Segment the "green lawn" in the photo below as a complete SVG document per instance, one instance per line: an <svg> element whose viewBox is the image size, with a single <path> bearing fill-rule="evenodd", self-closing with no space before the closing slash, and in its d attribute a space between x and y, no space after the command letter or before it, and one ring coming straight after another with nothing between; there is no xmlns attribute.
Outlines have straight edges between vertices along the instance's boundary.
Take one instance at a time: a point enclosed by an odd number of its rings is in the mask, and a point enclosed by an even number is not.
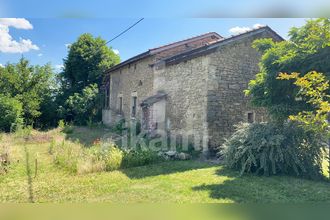
<svg viewBox="0 0 330 220"><path fill-rule="evenodd" d="M57 130L46 133L39 133L24 146L22 140L6 134L1 144L10 147L13 162L7 174L0 176L0 202L28 202L32 200L36 202L98 202L103 201L117 203L146 202L173 202L178 203L223 202L236 203L259 202L330 202L330 183L325 181L313 181L284 176L268 177L260 177L249 175L238 177L238 173L226 169L222 166L196 161L172 161L149 166L132 168L124 170L81 175L73 175L54 166L47 151L51 137L61 138ZM28 154L30 171L27 176L26 159ZM38 166L37 173L35 177L35 161L36 157ZM89 141L84 137L85 143ZM93 134L93 138L98 135Z"/></svg>

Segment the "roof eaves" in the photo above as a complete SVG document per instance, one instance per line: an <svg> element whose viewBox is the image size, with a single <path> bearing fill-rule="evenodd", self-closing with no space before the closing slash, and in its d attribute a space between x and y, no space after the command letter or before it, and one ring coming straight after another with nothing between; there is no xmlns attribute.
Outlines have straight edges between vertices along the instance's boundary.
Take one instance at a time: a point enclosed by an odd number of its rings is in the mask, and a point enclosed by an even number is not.
<svg viewBox="0 0 330 220"><path fill-rule="evenodd" d="M147 51L137 55L122 62L112 67L105 72L108 73L109 73L114 71L126 65L131 63L142 59L147 57L151 55L150 50Z"/></svg>

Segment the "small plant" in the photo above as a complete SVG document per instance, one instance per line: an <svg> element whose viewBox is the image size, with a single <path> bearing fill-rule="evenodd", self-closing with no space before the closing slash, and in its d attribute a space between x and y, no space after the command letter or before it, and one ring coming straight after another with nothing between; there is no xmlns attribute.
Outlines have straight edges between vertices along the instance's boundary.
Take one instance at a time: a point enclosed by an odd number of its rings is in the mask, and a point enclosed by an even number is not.
<svg viewBox="0 0 330 220"><path fill-rule="evenodd" d="M123 131L127 129L125 125L125 119L120 119L122 120L119 120L113 128L112 130L113 132L118 134L122 134Z"/></svg>
<svg viewBox="0 0 330 220"><path fill-rule="evenodd" d="M7 173L8 172L8 168L10 164L10 161L8 148L7 148L4 146L0 146L0 175L3 174ZM2 138L3 137L0 137L0 142Z"/></svg>
<svg viewBox="0 0 330 220"><path fill-rule="evenodd" d="M53 137L50 144L50 145L48 149L48 153L51 155L53 155L54 149L56 145L55 139Z"/></svg>
<svg viewBox="0 0 330 220"><path fill-rule="evenodd" d="M100 150L100 159L104 161L105 163L105 167L106 171L110 171L120 169L122 164L123 156L124 156L122 150L121 150L117 147L114 145L112 144L108 146L107 147Z"/></svg>
<svg viewBox="0 0 330 220"><path fill-rule="evenodd" d="M66 125L64 120L62 118L60 121L59 119L58 126L62 131L65 127L65 125Z"/></svg>

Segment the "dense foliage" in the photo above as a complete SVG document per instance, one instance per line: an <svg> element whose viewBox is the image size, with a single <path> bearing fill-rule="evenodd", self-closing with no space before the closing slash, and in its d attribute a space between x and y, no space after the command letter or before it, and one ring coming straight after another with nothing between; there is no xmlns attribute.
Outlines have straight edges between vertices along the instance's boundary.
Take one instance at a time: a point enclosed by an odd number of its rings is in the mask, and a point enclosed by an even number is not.
<svg viewBox="0 0 330 220"><path fill-rule="evenodd" d="M68 55L64 61L64 71L60 74L62 85L61 89L62 93L60 97L62 101L60 109L64 119L68 121L73 121L79 124L86 124L87 120L92 120L93 122L97 122L101 120L101 111L102 105L101 101L102 97L101 93L99 93L104 75L105 70L119 63L120 59L118 55L114 53L112 49L106 45L106 41L98 37L94 38L91 34L83 34L70 46ZM78 104L81 109L72 105ZM85 98L88 100L83 100Z"/></svg>
<svg viewBox="0 0 330 220"><path fill-rule="evenodd" d="M306 131L293 123L286 123L281 126L271 124L263 123L261 124L242 124L237 127L237 131L224 143L222 152L227 166L241 171L242 172L255 173L265 175L285 174L308 177L316 179L322 176L322 151L319 147L322 143L322 137L316 133Z"/></svg>
<svg viewBox="0 0 330 220"><path fill-rule="evenodd" d="M100 107L101 100L100 102L99 97L99 90L96 84L92 84L86 87L85 87L81 93L74 93L73 95L69 96L65 103L66 109L65 107L65 112L68 118L71 116L73 121L77 124L86 124L89 122L97 121L101 116Z"/></svg>
<svg viewBox="0 0 330 220"><path fill-rule="evenodd" d="M64 81L64 85L66 89L70 90L71 93L78 92L82 91L85 87L91 84L95 84L100 85L101 81L103 77L104 71L118 63L120 60L119 56L114 53L113 50L106 45L106 41L99 37L94 38L91 34L85 34L81 35L76 42L75 42L70 46L68 55L66 59L64 59L64 69L61 75L62 75Z"/></svg>
<svg viewBox="0 0 330 220"><path fill-rule="evenodd" d="M0 110L1 114L0 121L0 131L3 131L8 132L14 130L19 126L23 124L22 111L22 104L17 99L8 97L3 95L0 95Z"/></svg>
<svg viewBox="0 0 330 220"><path fill-rule="evenodd" d="M288 119L299 122L306 130L317 132L325 133L329 132L328 129L328 119L330 111L330 105L329 101L330 95L327 94L329 87L329 82L323 74L313 71L302 76L298 73L286 74L288 73L280 73L278 79L283 80L294 80L294 85L299 86L299 91L297 94L298 98L300 96L301 99L305 99L307 103L311 105L313 109L309 111L304 111L300 112L296 115L290 115Z"/></svg>
<svg viewBox="0 0 330 220"><path fill-rule="evenodd" d="M286 120L291 115L295 115L303 111L310 111L313 107L303 99L297 99L297 95L299 88L290 81L278 80L277 78L280 72L289 73L298 72L304 75L311 71L322 72L328 79L330 76L330 19L325 19L308 20L306 24L300 28L292 28L289 33L289 40L274 43L272 39L262 39L254 41L254 47L259 51L263 53L260 65L261 71L249 84L249 89L245 92L252 97L252 103L256 106L266 107L271 115L277 122Z"/></svg>
<svg viewBox="0 0 330 220"><path fill-rule="evenodd" d="M90 34L84 34L79 37L77 41L70 46L69 52L67 57L64 61L64 68L62 73L55 74L50 64L41 66L37 65L32 65L24 58L20 59L18 63L8 63L4 67L0 66L0 94L10 98L14 98L13 105L18 101L22 107L22 117L25 125L31 125L36 128L44 128L55 127L60 119L78 124L84 124L101 121L102 96L100 92L100 88L105 70L120 62L119 56L114 53L112 49L107 46L105 41L99 37L95 38ZM8 131L8 124L4 127L0 127L0 130ZM15 105L12 110L16 109L17 105ZM10 102L6 99L6 103Z"/></svg>
<svg viewBox="0 0 330 220"><path fill-rule="evenodd" d="M23 113L24 123L28 125L40 125L40 127L45 124L49 124L54 120L54 116L53 112L56 112L56 106L51 105L51 104L55 98L55 91L57 86L54 74L50 65L48 64L41 66L34 66L30 65L28 60L23 58L16 64L8 64L3 68L0 69L0 93L9 97L13 97L21 103L23 108Z"/></svg>

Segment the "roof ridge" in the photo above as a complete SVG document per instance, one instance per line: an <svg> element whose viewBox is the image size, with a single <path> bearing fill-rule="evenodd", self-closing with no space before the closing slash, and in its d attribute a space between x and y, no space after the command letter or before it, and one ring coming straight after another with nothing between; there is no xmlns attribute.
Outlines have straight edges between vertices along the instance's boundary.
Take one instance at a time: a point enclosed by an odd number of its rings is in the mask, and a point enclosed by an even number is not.
<svg viewBox="0 0 330 220"><path fill-rule="evenodd" d="M214 32L209 32L202 34L191 37L181 40L172 42L172 43L165 44L154 48L150 48L149 51L151 51L159 49L170 46L176 44L181 43L185 41L188 41L193 39L198 38L209 35L214 34L220 37L221 38L225 38L223 37L219 34L217 32L213 31Z"/></svg>
<svg viewBox="0 0 330 220"><path fill-rule="evenodd" d="M248 30L238 34L232 35L228 37L224 38L224 40L229 39L242 35L246 34L262 29L267 29L277 35L284 40L280 35L267 25L260 25L259 27L250 29L251 30Z"/></svg>
<svg viewBox="0 0 330 220"><path fill-rule="evenodd" d="M161 60L153 64L154 65L156 65L163 62L167 62L172 60L176 58L181 56L185 56L189 54L194 54L204 50L211 50L226 42L230 42L231 40L235 40L235 38L238 38L242 36L247 35L260 30L266 30L270 31L277 36L282 40L284 40L280 35L267 25L260 27L235 35L225 38L221 40L208 45L203 46L198 48L195 48L189 51L185 51L181 53L177 54L174 55Z"/></svg>

